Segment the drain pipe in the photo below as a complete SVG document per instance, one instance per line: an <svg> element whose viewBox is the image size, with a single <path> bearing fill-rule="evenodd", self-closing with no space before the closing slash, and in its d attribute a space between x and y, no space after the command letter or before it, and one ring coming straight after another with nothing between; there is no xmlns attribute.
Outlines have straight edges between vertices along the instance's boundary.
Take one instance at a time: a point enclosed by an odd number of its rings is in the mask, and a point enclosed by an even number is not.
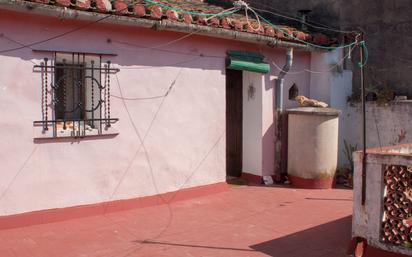
<svg viewBox="0 0 412 257"><path fill-rule="evenodd" d="M286 56L286 62L284 66L280 72L276 81L276 93L275 91L276 99L276 115L275 119L276 123L275 142L275 181L279 183L282 179L282 175L286 173L287 154L286 150L287 138L287 125L286 116L284 112L284 78L289 71L292 66L293 62L293 48L288 48Z"/></svg>

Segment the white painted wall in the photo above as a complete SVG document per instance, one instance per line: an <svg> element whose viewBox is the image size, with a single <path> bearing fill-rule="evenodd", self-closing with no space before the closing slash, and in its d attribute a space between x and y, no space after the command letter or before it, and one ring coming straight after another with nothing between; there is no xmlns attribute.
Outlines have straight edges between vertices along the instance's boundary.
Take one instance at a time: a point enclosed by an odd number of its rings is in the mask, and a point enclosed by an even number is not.
<svg viewBox="0 0 412 257"><path fill-rule="evenodd" d="M103 51L118 54L110 58L114 66L121 69L118 76L124 96L128 98L157 96L165 94L172 82L176 80L174 87L159 109L163 99L125 101L137 131L143 138L146 134L145 144L147 152L142 148L122 101L112 96L111 103L112 117L121 119L112 128L121 134L111 139L35 144L32 139L36 133L31 122L41 119L40 104L40 73L33 73L33 62L39 64L43 57L53 57L47 53L36 53L26 49L0 55L0 63L5 64L0 72L0 117L1 141L0 156L2 178L0 180L0 216L38 210L65 207L152 195L197 186L225 181L225 89L224 58L227 47L237 48L222 41L208 42L202 38L196 38L168 49L175 51L221 55L222 58L204 58L131 47L114 43L108 44L106 38L150 46L158 45L183 35L172 33L161 33L136 28L99 25L47 43L43 47L95 52ZM24 43L40 40L80 25L78 23L49 18L22 16L1 12L0 17L0 31L11 38ZM10 49L17 45L0 37L0 49ZM120 90L113 76L110 90L113 96L120 96Z"/></svg>
<svg viewBox="0 0 412 257"><path fill-rule="evenodd" d="M283 91L284 103L285 109L291 108L295 108L299 106L297 102L289 100L289 90L293 85L294 83L298 86L300 95L310 96L310 90L311 80L310 73L305 72L305 69L309 69L311 65L311 59L312 57L310 53L303 53L298 51L294 51L293 62L291 69L285 77L284 80L284 93ZM274 75L278 75L281 70L285 64L286 58L286 50L284 50L282 55L280 55L273 59L269 60L271 64L271 68L274 72Z"/></svg>
<svg viewBox="0 0 412 257"><path fill-rule="evenodd" d="M324 52L316 51L311 53L311 71L315 71L310 74L310 98L316 99L328 103L333 108L341 110L342 112L339 118L339 135L338 160L340 166L344 165L347 162L344 154L344 140L347 134L346 130L350 121L347 118L348 112L347 97L352 94L352 71L342 69L338 70L335 65L342 65L344 55L342 50L336 50L334 51Z"/></svg>
<svg viewBox="0 0 412 257"><path fill-rule="evenodd" d="M263 75L259 73L250 72L244 71L243 74L243 172L261 176L262 170L262 85L263 85L262 81ZM253 95L251 91L254 91Z"/></svg>
<svg viewBox="0 0 412 257"><path fill-rule="evenodd" d="M276 103L275 96L276 80L276 76L270 74L265 76L263 81L262 88L262 129L261 133L262 139L262 169L261 176L274 175L275 169L275 143L276 139L275 134L275 126L276 122L275 117Z"/></svg>
<svg viewBox="0 0 412 257"><path fill-rule="evenodd" d="M366 107L366 129L367 135L366 139L367 143L367 148L373 148L383 146L402 144L408 144L412 143L412 128L411 124L412 106L412 101L402 101L400 102L394 102L384 105L380 105L373 102L367 102ZM352 145L358 145L359 149L362 145L362 122L361 103L356 103L352 105L348 105L348 110L345 117L346 123L344 138Z"/></svg>
<svg viewBox="0 0 412 257"><path fill-rule="evenodd" d="M35 131L31 122L41 119L40 73L33 73L33 62L39 64L44 57L52 58L51 54L34 52L29 48L0 54L0 63L4 64L0 70L0 161L2 165L0 184L0 216L44 209L58 208L152 195L197 186L225 181L226 172L225 161L225 56L227 50L242 50L260 52L269 59L284 60L286 51L278 49L226 40L212 39L195 35L164 48L169 52L144 49L116 43L120 41L150 47L166 43L185 35L164 31L160 32L133 27L103 24L95 25L38 46L44 48L89 52L110 52L118 55L110 58L114 66L121 69L118 76L124 96L130 98L158 96L164 94L175 79L175 85L158 112L162 99L135 100L126 102L133 124L130 120L122 100L112 97L112 116L120 119L113 129L120 133L116 138L108 139L38 144L33 142ZM24 43L35 42L85 24L81 22L0 11L0 32L14 40ZM260 110L270 104L269 95L273 94L267 82L279 71L272 69L271 74L263 76L255 89L264 91L264 98L260 98ZM310 59L308 53L296 53L295 62L297 68L309 68ZM259 135L261 139L273 116L264 110L265 118L259 117ZM309 86L309 78L307 74L293 76L293 81ZM1 37L0 50L14 48L16 44ZM140 146L136 131L141 135L146 135L145 143L147 154ZM112 95L121 96L116 80L112 79ZM212 55L216 57L201 57L187 54ZM262 160L254 168L262 169ZM262 142L256 151L262 153ZM260 114L252 112L250 118Z"/></svg>
<svg viewBox="0 0 412 257"><path fill-rule="evenodd" d="M243 74L243 158L243 171L249 173L260 176L269 175L274 175L274 161L275 155L274 151L275 135L275 100L274 96L275 80L275 76L268 74L263 74L245 71ZM254 94L252 98L249 92L251 85L254 89Z"/></svg>

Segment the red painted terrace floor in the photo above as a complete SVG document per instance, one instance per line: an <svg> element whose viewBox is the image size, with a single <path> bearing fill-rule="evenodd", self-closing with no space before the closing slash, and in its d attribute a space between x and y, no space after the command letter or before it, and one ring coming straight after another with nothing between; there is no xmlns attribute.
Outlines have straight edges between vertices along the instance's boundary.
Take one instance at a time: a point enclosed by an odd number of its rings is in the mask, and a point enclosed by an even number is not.
<svg viewBox="0 0 412 257"><path fill-rule="evenodd" d="M352 191L343 189L325 190L305 190L275 187L232 186L225 192L170 204L108 214L104 216L97 216L60 222L0 231L0 257L94 257L161 256L237 256L312 257L345 257L350 239L352 203ZM373 249L368 249L366 257L399 256L391 254L386 255Z"/></svg>

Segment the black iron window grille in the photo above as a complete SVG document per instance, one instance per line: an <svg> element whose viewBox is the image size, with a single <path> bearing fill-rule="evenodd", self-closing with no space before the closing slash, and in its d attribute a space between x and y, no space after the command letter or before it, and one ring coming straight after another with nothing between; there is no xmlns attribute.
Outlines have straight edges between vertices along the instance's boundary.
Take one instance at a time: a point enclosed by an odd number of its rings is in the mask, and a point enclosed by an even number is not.
<svg viewBox="0 0 412 257"><path fill-rule="evenodd" d="M99 135L106 134L112 124L119 120L111 117L110 92L111 75L116 73L120 70L111 67L110 61L103 63L101 56L76 53L69 54L63 53L55 53L54 60L45 59L40 65L35 65L34 70L41 73L41 105L42 121L34 121L34 126L38 126L42 127L42 133L54 137L82 137L92 135Z"/></svg>

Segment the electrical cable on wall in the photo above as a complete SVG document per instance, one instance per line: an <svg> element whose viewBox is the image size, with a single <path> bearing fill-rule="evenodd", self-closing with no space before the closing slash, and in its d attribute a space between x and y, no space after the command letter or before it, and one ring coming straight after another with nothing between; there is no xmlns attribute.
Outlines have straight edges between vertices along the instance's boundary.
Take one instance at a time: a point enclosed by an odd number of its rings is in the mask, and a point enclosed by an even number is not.
<svg viewBox="0 0 412 257"><path fill-rule="evenodd" d="M134 67L115 67L118 68L120 70L143 70L154 69L158 69L163 68L169 66L175 66L183 64L186 64L197 60L203 57L201 56L197 56L193 58L190 58L192 59L176 62L174 63L162 64L158 66L152 66Z"/></svg>
<svg viewBox="0 0 412 257"><path fill-rule="evenodd" d="M185 14L189 14L195 16L215 17L220 16L224 16L232 14L237 12L240 11L240 8L233 7L218 13L205 13L190 11L188 11L170 6L154 1L150 0L144 0L144 1L158 6L163 8L173 10L179 13Z"/></svg>
<svg viewBox="0 0 412 257"><path fill-rule="evenodd" d="M262 20L277 30L282 32L290 38L296 41L312 47L321 49L326 50L331 50L345 48L350 47L354 45L359 44L366 50L366 45L364 41L360 42L353 42L347 45L339 46L324 46L311 43L297 38L285 31L281 28L273 24L269 21L260 15L254 10L246 3L242 0L234 2L235 7L230 8L221 12L212 14L208 13L197 13L197 15L201 15L209 17L205 20L208 20L214 17L227 15L231 14L240 10L239 7L244 8L246 13L249 11L253 12L258 20L259 28L260 30L260 20ZM10 49L0 50L0 53L4 53L19 50L25 48L29 48L35 45L47 42L64 36L75 32L83 29L106 19L114 15L113 13L112 13L89 23L72 29L63 33L58 34L54 36L43 40L37 41L33 43ZM197 33L199 31L196 30L174 41L171 41L163 45L157 46L158 47L166 46L180 41L192 35ZM147 2L160 6L164 5L151 0L147 0ZM367 58L360 63L361 67L366 66ZM178 9L174 10L177 11L187 13L186 11ZM254 28L250 22L248 18L248 24L253 28ZM174 8L169 6L168 6L168 8ZM128 7L122 9L126 10Z"/></svg>
<svg viewBox="0 0 412 257"><path fill-rule="evenodd" d="M0 201L3 199L9 190L10 188L25 168L37 150L39 146L37 144L32 150L23 163L16 173L14 175L8 184L0 195Z"/></svg>
<svg viewBox="0 0 412 257"><path fill-rule="evenodd" d="M9 41L19 45L22 46L23 46L25 45L7 36L3 33L0 33L0 39L3 38ZM38 64L31 60L29 60L32 64L37 65L38 65ZM29 47L27 48L34 49L30 47Z"/></svg>
<svg viewBox="0 0 412 257"><path fill-rule="evenodd" d="M119 44L133 47L134 48L138 48L146 50L152 50L156 51L169 53L176 54L185 55L202 57L211 58L226 58L225 56L211 55L201 53L185 52L173 50L159 48L157 47L151 47L133 43L116 40L111 39L110 41L116 44Z"/></svg>
<svg viewBox="0 0 412 257"><path fill-rule="evenodd" d="M238 0L233 3L236 8L234 9L237 10L244 9L247 21L249 26L255 31L261 29L261 20L263 21L278 31L280 31L286 35L287 37L296 41L315 48L326 50L331 50L347 48L351 47L355 45L360 45L366 49L365 41L359 42L355 41L349 44L344 45L340 46L325 46L316 44L302 40L292 35L278 26L275 25L259 14L251 7L247 3L242 0ZM256 16L258 24L259 24L258 28L253 27L249 19L248 15L248 11L251 11ZM151 0L146 1L164 8L165 5L159 3ZM362 63L363 66L366 65L367 57ZM173 8L169 6L165 7ZM217 16L217 14L214 15Z"/></svg>
<svg viewBox="0 0 412 257"><path fill-rule="evenodd" d="M347 48L363 43L364 43L364 41L360 42L355 41L351 43L345 45L337 46L328 46L320 45L308 42L304 40L302 40L294 36L280 27L276 25L275 25L265 18L259 14L258 15L261 19L262 20L275 29L283 33L289 38L296 41L307 45L316 48L326 50L333 50Z"/></svg>
<svg viewBox="0 0 412 257"><path fill-rule="evenodd" d="M332 66L327 70L321 71L316 71L308 69L306 69L299 71L284 71L274 60L270 59L270 60L274 67L280 71L290 75L295 75L307 72L310 73L317 74L321 74L328 73L332 71L344 62L345 59L349 58L356 47L357 46L353 46L345 56L339 60Z"/></svg>
<svg viewBox="0 0 412 257"><path fill-rule="evenodd" d="M166 98L169 94L175 85L182 72L183 68L181 68L165 94L155 113L145 134L143 137L139 132L130 112L127 104L126 104L121 85L117 74L115 75L117 83L123 104L128 116L130 122L140 142L140 144L135 153L127 168L123 173L115 189L111 195L111 199L115 195L121 184L124 179L130 170L131 166L141 149L144 149L145 158L149 167L153 183L157 194L164 204L166 204L169 210L169 218L168 223L156 236L151 238L151 240L155 239L163 235L170 226L173 219L173 212L171 208L170 204L184 187L197 172L201 166L208 157L216 147L223 137L225 133L225 130L218 138L218 139L206 153L205 155L187 177L182 185L180 185L177 191L173 193L172 197L166 201L160 193L158 189L156 181L154 177L154 171L151 162L150 156L148 151L144 143L152 128L155 121L156 120ZM137 248L130 252L127 256L135 252L141 248ZM104 212L105 215L107 207L106 205ZM148 239L144 240L147 241Z"/></svg>
<svg viewBox="0 0 412 257"><path fill-rule="evenodd" d="M245 2L241 0L233 2L234 6L238 9L245 9L245 12L248 24L252 29L256 31L256 29L251 23L248 16L248 11L253 12L257 19L258 25L257 31L261 28L261 20L265 22L272 27L278 31L280 31L286 35L287 37L296 41L312 47L324 50L332 50L348 48L358 45L367 51L366 45L365 41L358 42L357 40L349 44L338 46L325 46L316 44L302 40L292 35L278 26L276 26L259 14L251 7ZM361 67L365 66L368 59L366 54L365 59L360 62L359 66ZM147 0L151 3L162 7L164 5L151 0Z"/></svg>
<svg viewBox="0 0 412 257"><path fill-rule="evenodd" d="M115 13L111 13L107 15L89 23L84 25L79 26L67 31L48 38L18 47L9 49L1 50L0 49L0 54L19 50L26 48L29 48L33 46L47 42L52 40L57 39L72 33L76 32L93 25L111 17L116 15ZM211 14L203 13L199 13L196 15L208 16L209 18L207 20L217 16L222 16L230 14L237 12L236 8L230 8L230 9L222 11L222 12ZM121 12L128 9L128 6L122 9L116 11ZM134 4L138 2L137 0L130 4ZM187 37L193 34L194 33L189 34L185 36ZM179 39L182 40L183 38Z"/></svg>

